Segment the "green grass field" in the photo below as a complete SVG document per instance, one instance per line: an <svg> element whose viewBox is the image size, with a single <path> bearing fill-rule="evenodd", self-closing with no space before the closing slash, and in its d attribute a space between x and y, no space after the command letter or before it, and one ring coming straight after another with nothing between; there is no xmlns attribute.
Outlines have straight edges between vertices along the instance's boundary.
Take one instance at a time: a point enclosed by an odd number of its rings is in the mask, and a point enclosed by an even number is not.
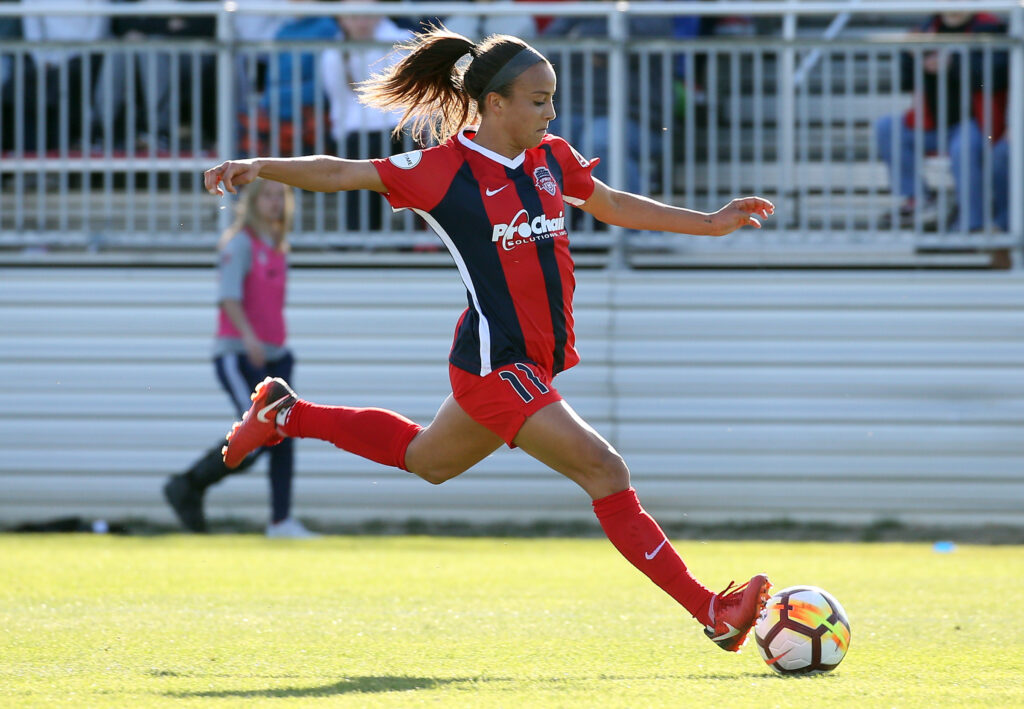
<svg viewBox="0 0 1024 709"><path fill-rule="evenodd" d="M408 537L334 537L302 542L273 542L257 536L143 537L0 535L0 707L290 706L633 707L868 707L1024 706L1024 644L1017 615L1024 606L1024 547L960 546L951 554L936 554L928 544L678 543L693 571L714 588L763 568L779 586L811 582L834 592L849 613L853 630L850 654L833 674L799 680L777 677L762 663L751 641L740 655L726 654L706 640L695 622L600 539L496 539Z"/></svg>

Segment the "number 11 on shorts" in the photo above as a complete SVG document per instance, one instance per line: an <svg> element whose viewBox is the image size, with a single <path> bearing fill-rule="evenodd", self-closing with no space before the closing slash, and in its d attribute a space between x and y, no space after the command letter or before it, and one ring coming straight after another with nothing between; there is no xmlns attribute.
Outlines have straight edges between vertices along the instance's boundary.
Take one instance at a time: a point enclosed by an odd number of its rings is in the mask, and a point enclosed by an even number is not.
<svg viewBox="0 0 1024 709"><path fill-rule="evenodd" d="M517 373L510 370L504 370L499 373L499 377L510 384L519 397L526 403L530 402L535 398L517 374ZM520 363L515 363L515 368L522 372L537 391L542 395L548 393L549 389L526 364Z"/></svg>

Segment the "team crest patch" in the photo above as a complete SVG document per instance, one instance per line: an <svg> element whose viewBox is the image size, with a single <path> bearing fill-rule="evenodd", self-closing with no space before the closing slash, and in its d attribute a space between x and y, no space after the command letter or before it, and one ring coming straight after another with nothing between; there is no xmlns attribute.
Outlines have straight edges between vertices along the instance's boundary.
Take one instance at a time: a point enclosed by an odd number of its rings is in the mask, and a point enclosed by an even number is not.
<svg viewBox="0 0 1024 709"><path fill-rule="evenodd" d="M390 156L389 160L392 164L401 169L412 169L419 163L422 157L422 150L418 150Z"/></svg>
<svg viewBox="0 0 1024 709"><path fill-rule="evenodd" d="M538 189L542 189L553 196L557 193L557 184L548 168L543 167L537 167L534 171L535 185Z"/></svg>

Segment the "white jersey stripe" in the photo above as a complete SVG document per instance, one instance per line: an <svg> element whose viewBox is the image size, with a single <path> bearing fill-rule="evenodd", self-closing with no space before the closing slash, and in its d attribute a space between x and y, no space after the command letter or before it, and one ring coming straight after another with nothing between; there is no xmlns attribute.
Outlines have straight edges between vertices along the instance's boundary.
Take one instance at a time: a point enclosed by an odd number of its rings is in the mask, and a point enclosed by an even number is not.
<svg viewBox="0 0 1024 709"><path fill-rule="evenodd" d="M445 230L431 214L421 209L412 208L412 211L421 216L445 244L454 259L460 274L479 316L480 363L481 362L480 376L485 376L492 371L490 355L490 338L489 323L481 308L476 291L464 259Z"/></svg>

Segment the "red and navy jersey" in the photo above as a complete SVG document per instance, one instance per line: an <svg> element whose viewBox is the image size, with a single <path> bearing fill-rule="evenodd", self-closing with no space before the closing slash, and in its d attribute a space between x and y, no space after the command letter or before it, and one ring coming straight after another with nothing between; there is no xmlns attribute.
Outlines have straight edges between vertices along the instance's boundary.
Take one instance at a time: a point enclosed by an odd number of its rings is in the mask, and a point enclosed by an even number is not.
<svg viewBox="0 0 1024 709"><path fill-rule="evenodd" d="M566 224L566 203L580 205L590 197L595 187L591 173L598 160L587 161L563 139L548 134L538 146L510 159L471 142L474 132L467 129L440 146L373 161L387 190L386 197L394 209L410 208L425 219L449 249L467 289L468 306L457 326L449 361L458 368L483 376L501 366L517 362L532 362L555 375L580 361L574 345L572 302L575 282Z"/></svg>

